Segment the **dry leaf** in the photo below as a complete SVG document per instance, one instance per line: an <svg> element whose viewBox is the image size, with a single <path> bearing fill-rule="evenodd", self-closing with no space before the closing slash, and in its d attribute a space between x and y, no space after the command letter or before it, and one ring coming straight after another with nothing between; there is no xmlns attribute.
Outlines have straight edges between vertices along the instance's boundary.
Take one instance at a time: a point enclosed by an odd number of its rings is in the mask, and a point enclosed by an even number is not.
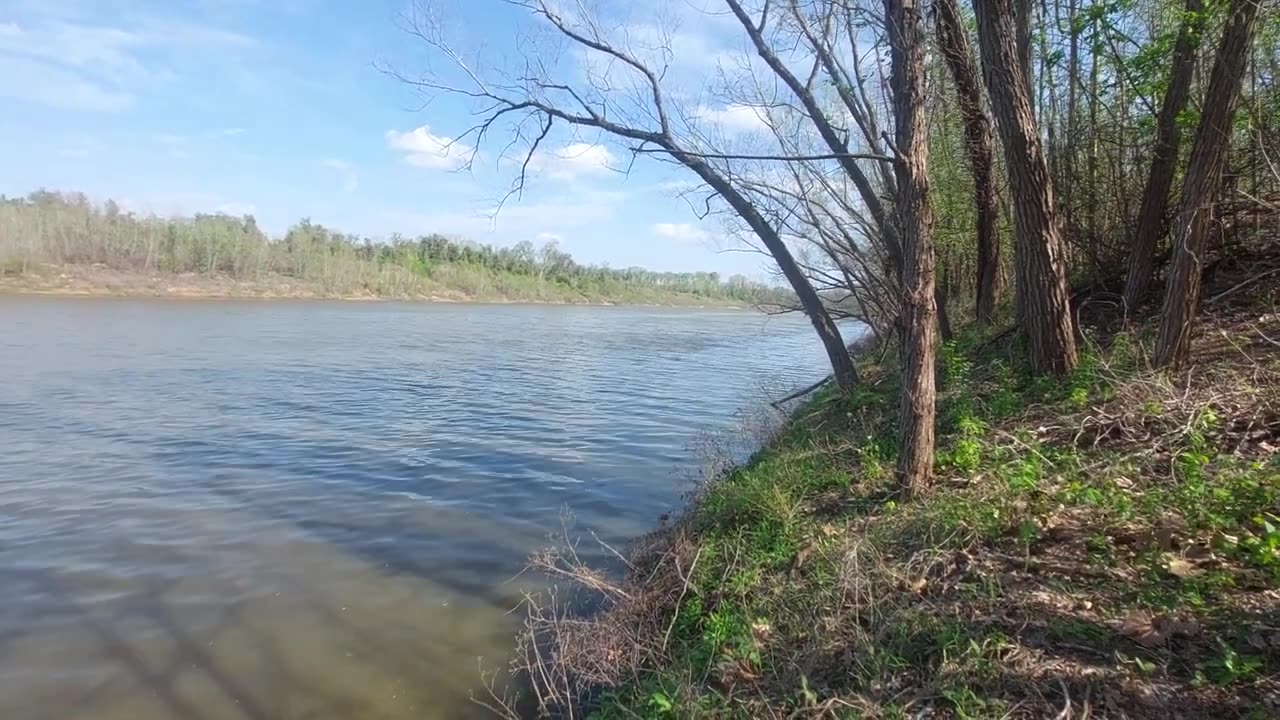
<svg viewBox="0 0 1280 720"><path fill-rule="evenodd" d="M1200 633L1201 628L1197 618L1189 616L1163 616L1156 619L1156 624L1165 638L1182 637L1192 637Z"/></svg>
<svg viewBox="0 0 1280 720"><path fill-rule="evenodd" d="M1203 572L1190 562L1182 558L1175 557L1168 560L1167 564L1167 568L1170 574L1182 579L1193 577Z"/></svg>
<svg viewBox="0 0 1280 720"><path fill-rule="evenodd" d="M928 583L927 578L922 577L909 583L908 588L910 591L916 594L923 594L927 588Z"/></svg>
<svg viewBox="0 0 1280 720"><path fill-rule="evenodd" d="M751 628L752 635L757 645L762 646L766 644L772 636L773 632L772 626L767 622L760 621L752 623Z"/></svg>
<svg viewBox="0 0 1280 720"><path fill-rule="evenodd" d="M820 530L825 536L830 537L838 534L839 530L833 525L829 523L826 523L820 526Z"/></svg>
<svg viewBox="0 0 1280 720"><path fill-rule="evenodd" d="M1166 638L1158 629L1150 613L1143 611L1136 611L1122 620L1119 629L1119 633L1145 647L1154 647L1164 643Z"/></svg>
<svg viewBox="0 0 1280 720"><path fill-rule="evenodd" d="M790 574L794 575L814 553L817 547L816 543L810 541L800 548L793 560L790 570Z"/></svg>

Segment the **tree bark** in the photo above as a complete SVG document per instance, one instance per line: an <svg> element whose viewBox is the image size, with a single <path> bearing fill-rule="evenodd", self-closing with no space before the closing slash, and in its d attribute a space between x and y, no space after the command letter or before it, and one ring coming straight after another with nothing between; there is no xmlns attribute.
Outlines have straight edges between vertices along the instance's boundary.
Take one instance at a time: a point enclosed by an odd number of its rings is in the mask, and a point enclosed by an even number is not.
<svg viewBox="0 0 1280 720"><path fill-rule="evenodd" d="M1178 158L1181 135L1178 117L1186 107L1196 62L1198 16L1204 6L1202 0L1186 0L1185 15L1176 42L1168 85L1157 119L1155 144L1149 174L1130 251L1126 281L1123 296L1126 313L1140 306L1148 291L1154 267L1154 257L1157 241L1164 229L1166 208Z"/></svg>
<svg viewBox="0 0 1280 720"><path fill-rule="evenodd" d="M994 174L994 157L992 128L982 104L978 69L974 60L957 0L936 0L934 6L937 17L935 26L939 46L955 83L958 103L963 120L966 149L973 177L977 232L976 317L979 323L985 325L991 322L999 294L999 201Z"/></svg>
<svg viewBox="0 0 1280 720"><path fill-rule="evenodd" d="M809 318L827 353L837 385L841 390L848 391L858 384L857 371L841 333L819 296L790 251L777 229L770 225L749 200L722 175L709 166L705 160L674 147L666 148L673 157L695 173L725 200L761 240L794 290L805 314Z"/></svg>
<svg viewBox="0 0 1280 720"><path fill-rule="evenodd" d="M937 281L935 271L935 306L937 311L938 327L939 335L942 342L949 342L953 339L954 335L947 307L947 293L944 289L942 284ZM935 257L935 268L936 266L936 255Z"/></svg>
<svg viewBox="0 0 1280 720"><path fill-rule="evenodd" d="M1013 9L1015 28L1015 38L1019 64L1022 70L1028 101L1034 117L1036 110L1036 99L1034 89L1034 83L1032 55L1031 29L1034 4L1031 0L1015 0Z"/></svg>
<svg viewBox="0 0 1280 720"><path fill-rule="evenodd" d="M1067 23L1069 36L1069 42L1066 83L1067 88L1066 133L1065 150L1063 160L1063 208L1065 224L1068 228L1074 227L1073 218L1074 207L1072 203L1076 186L1076 142L1079 134L1078 115L1078 96L1077 79L1079 75L1079 33L1076 27L1080 0L1069 0Z"/></svg>
<svg viewBox="0 0 1280 720"><path fill-rule="evenodd" d="M929 197L927 128L924 111L926 89L922 0L885 0L887 32L891 51L891 81L895 120L895 172L899 193L895 206L903 247L902 307L903 343L900 355L902 382L900 405L900 439L897 472L898 485L906 495L915 495L931 485L934 456L935 380L938 322L935 300L935 266L932 236L933 217Z"/></svg>
<svg viewBox="0 0 1280 720"><path fill-rule="evenodd" d="M1193 146L1191 158L1183 188L1181 206L1172 230L1173 259L1169 274L1155 355L1155 365L1177 368L1186 362L1190 353L1191 331L1199 301L1206 240L1230 144L1233 117L1248 53L1256 26L1259 0L1231 0L1229 19L1217 53Z"/></svg>
<svg viewBox="0 0 1280 720"><path fill-rule="evenodd" d="M985 80L1004 149L1014 206L1015 231L1015 262L1022 326L1029 342L1034 372L1066 375L1076 367L1077 355L1070 310L1066 267L1060 224L1054 203L1053 188L1027 92L1026 78L1020 68L1013 19L1013 0L974 0Z"/></svg>

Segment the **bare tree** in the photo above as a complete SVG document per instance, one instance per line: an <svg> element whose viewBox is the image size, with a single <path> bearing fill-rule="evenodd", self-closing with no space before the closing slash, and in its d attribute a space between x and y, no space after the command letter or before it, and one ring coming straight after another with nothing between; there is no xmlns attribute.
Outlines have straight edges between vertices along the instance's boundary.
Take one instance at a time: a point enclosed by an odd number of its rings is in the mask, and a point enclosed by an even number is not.
<svg viewBox="0 0 1280 720"><path fill-rule="evenodd" d="M1130 312L1139 305L1147 294L1154 267L1154 257L1157 240L1164 231L1166 209L1181 140L1181 130L1178 120L1187 103L1195 66L1199 20L1203 5L1203 0L1186 0L1183 19L1176 42L1168 84L1156 122L1156 134L1151 165L1131 246L1123 298L1126 307Z"/></svg>
<svg viewBox="0 0 1280 720"><path fill-rule="evenodd" d="M1069 304L1066 261L1049 172L1028 93L1028 82L1021 63L1014 25L1014 0L974 0L985 81L1003 144L1014 206L1015 232L1015 264L1022 326L1029 342L1034 371L1062 375L1072 371L1078 361Z"/></svg>
<svg viewBox="0 0 1280 720"><path fill-rule="evenodd" d="M897 478L905 494L916 494L930 486L934 459L935 371L938 331L935 301L935 271L932 233L933 219L929 196L927 127L924 112L926 92L925 73L925 40L922 0L885 0L887 32L891 54L891 82L894 106L896 156L894 165L899 194L895 207L903 241L902 306L903 345L900 354L902 385L900 401L900 437Z"/></svg>
<svg viewBox="0 0 1280 720"><path fill-rule="evenodd" d="M977 321L983 324L990 324L999 296L999 200L995 183L993 139L991 125L982 104L978 69L974 60L957 0L934 0L935 26L939 47L954 80L959 108L964 124L964 139L974 183L974 201L976 212L976 243L977 265L975 299Z"/></svg>
<svg viewBox="0 0 1280 720"><path fill-rule="evenodd" d="M613 42L598 22L585 15L571 19L546 0L503 0L509 4L527 10L566 41L626 72L634 83L624 102L618 101L615 81L591 75L586 80L562 81L537 57L528 58L523 69L514 76L490 80L477 73L448 43L427 13L416 17L410 30L455 67L463 80L454 83L433 74L418 78L396 76L432 96L443 94L463 97L479 105L480 122L460 137L474 139L477 148L500 120L514 122L512 145L525 141L520 172L513 189L522 189L529 164L557 124L600 131L626 144L633 157L652 152L666 156L693 172L733 210L763 244L794 292L825 348L838 386L846 390L857 384L857 373L837 325L795 258L777 226L768 222L740 189L730 168L711 161L738 157L728 153L705 152L676 134L677 119L662 86L666 68L649 62L623 44ZM842 162L855 158L839 155Z"/></svg>
<svg viewBox="0 0 1280 720"><path fill-rule="evenodd" d="M1190 161L1183 188L1181 206L1172 230L1173 261L1169 274L1155 355L1155 364L1177 367L1186 362L1190 352L1191 330L1199 300L1206 242L1230 144L1234 112L1238 99L1248 51L1252 43L1260 4L1259 0L1231 0L1229 17L1216 57L1194 142Z"/></svg>
<svg viewBox="0 0 1280 720"><path fill-rule="evenodd" d="M757 19L748 13L740 0L724 0L747 34L758 55L796 97L806 115L832 153L842 156L839 165L853 183L867 211L872 217L886 247L895 274L901 275L902 254L898 231L877 190L855 158L849 156L848 135L840 131L839 125L820 103L813 87L819 73L811 73L807 81L803 81L774 48L766 37L769 27L771 3L765 1ZM843 103L873 148L877 149L880 141L874 137L874 116L865 112L853 93L847 70L834 51L829 34L821 35L813 29L795 1L791 0L792 16L800 28L808 50L813 53L826 78L838 89ZM818 7L827 19L836 13L835 3ZM886 180L886 189L891 196L895 189Z"/></svg>

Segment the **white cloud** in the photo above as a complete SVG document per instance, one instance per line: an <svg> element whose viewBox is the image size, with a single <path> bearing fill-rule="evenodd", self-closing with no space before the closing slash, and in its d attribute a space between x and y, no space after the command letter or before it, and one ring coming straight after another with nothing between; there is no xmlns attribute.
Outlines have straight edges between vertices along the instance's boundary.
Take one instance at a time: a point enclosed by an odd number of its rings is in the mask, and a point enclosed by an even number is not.
<svg viewBox="0 0 1280 720"><path fill-rule="evenodd" d="M321 164L325 167L336 171L341 174L343 181L343 191L346 193L353 193L359 186L359 176L354 165L343 160L332 158L324 159Z"/></svg>
<svg viewBox="0 0 1280 720"><path fill-rule="evenodd" d="M766 108L742 104L730 104L722 108L701 107L696 112L697 119L713 124L718 127L726 134L745 134L759 132L765 132L769 130L768 116Z"/></svg>
<svg viewBox="0 0 1280 720"><path fill-rule="evenodd" d="M0 55L0 97L29 101L69 110L104 112L117 112L125 110L133 106L135 99L132 94L97 84L72 71L48 64L21 58L8 58Z"/></svg>
<svg viewBox="0 0 1280 720"><path fill-rule="evenodd" d="M429 126L424 125L408 132L386 131L386 139L390 148L404 152L406 162L419 167L434 169L456 170L464 166L470 160L475 148L449 137L432 133Z"/></svg>
<svg viewBox="0 0 1280 720"><path fill-rule="evenodd" d="M712 239L712 235L706 231L690 223L658 223L653 226L655 234L663 238L685 243L706 243Z"/></svg>
<svg viewBox="0 0 1280 720"><path fill-rule="evenodd" d="M707 33L707 27L715 27L703 13L689 13L690 17L680 18L664 23L637 23L624 25L621 36L625 44L633 49L646 64L657 67L670 65L685 73L706 73L720 68L731 70L742 66L750 57L728 41L738 37L736 33ZM602 69L609 59L593 54L591 60L595 69Z"/></svg>
<svg viewBox="0 0 1280 720"><path fill-rule="evenodd" d="M582 176L597 175L617 168L617 159L607 147L599 144L577 142L568 144L556 151L540 151L534 154L529 164L531 170L558 180L572 180Z"/></svg>
<svg viewBox="0 0 1280 720"><path fill-rule="evenodd" d="M257 209L253 203L227 198L214 193L202 192L168 191L160 191L147 193L137 197L120 197L117 201L122 208L139 214L166 217L187 217L200 213L222 213L234 216L253 214Z"/></svg>
<svg viewBox="0 0 1280 720"><path fill-rule="evenodd" d="M543 231L545 232L540 232L535 236L535 240L541 243L546 243L551 242L562 243L565 239L563 235L556 233Z"/></svg>
<svg viewBox="0 0 1280 720"><path fill-rule="evenodd" d="M533 203L507 202L499 211L494 207L478 208L471 211L464 209L425 213L393 210L382 213L383 222L402 231L419 232L437 232L486 241L505 238L511 240L528 239L529 228L542 228L539 237L544 241L563 238L576 228L601 226L613 220L617 210L628 197L625 193L586 190Z"/></svg>
<svg viewBox="0 0 1280 720"><path fill-rule="evenodd" d="M137 21L128 28L71 20L51 10L55 2L36 6L20 27L16 22L0 23L0 95L70 110L109 112L121 111L133 105L135 95L150 87L175 80L179 76L170 67L196 61L202 67L222 56L199 51L241 50L254 43L251 37L188 21ZM155 61L164 56L164 64Z"/></svg>

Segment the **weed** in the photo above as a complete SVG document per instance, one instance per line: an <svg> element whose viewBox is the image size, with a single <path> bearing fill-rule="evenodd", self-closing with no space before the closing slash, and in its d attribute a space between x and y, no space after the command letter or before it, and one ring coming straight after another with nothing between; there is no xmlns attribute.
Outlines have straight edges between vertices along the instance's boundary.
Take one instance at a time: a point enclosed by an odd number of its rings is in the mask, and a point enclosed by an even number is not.
<svg viewBox="0 0 1280 720"><path fill-rule="evenodd" d="M1219 652L1211 661L1201 664L1196 673L1196 682L1203 684L1207 682L1222 686L1249 681L1256 677L1263 664L1259 658L1239 653L1220 637L1218 640Z"/></svg>

